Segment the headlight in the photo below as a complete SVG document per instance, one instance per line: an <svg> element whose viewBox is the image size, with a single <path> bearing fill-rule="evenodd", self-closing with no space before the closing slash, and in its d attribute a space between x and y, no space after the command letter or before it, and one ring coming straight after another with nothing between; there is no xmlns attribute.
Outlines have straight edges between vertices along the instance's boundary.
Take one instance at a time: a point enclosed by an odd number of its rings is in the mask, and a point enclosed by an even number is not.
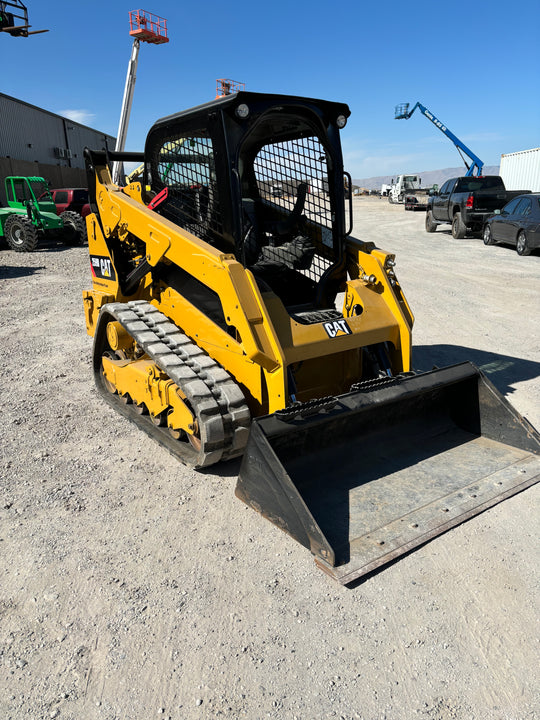
<svg viewBox="0 0 540 720"><path fill-rule="evenodd" d="M249 107L245 104L241 104L236 108L235 112L237 116L241 119L244 119L248 117L249 113Z"/></svg>
<svg viewBox="0 0 540 720"><path fill-rule="evenodd" d="M340 114L336 119L336 124L339 129L343 129L345 126L347 122L347 118L343 115Z"/></svg>

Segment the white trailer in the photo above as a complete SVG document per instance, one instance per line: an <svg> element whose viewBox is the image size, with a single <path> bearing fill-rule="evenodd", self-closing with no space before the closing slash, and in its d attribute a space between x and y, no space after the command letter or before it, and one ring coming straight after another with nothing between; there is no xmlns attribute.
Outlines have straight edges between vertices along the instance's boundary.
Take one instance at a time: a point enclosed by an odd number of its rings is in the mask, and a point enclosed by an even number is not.
<svg viewBox="0 0 540 720"><path fill-rule="evenodd" d="M528 150L520 151L501 155L501 160L499 173L503 180L507 190L529 190L533 192L540 192L540 147Z"/></svg>

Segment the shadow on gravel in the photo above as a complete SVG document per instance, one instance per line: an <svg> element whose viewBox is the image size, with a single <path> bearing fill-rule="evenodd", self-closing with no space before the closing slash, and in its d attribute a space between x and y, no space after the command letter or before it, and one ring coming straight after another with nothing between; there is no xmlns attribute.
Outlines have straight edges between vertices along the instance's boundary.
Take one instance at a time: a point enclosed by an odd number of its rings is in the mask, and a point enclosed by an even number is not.
<svg viewBox="0 0 540 720"><path fill-rule="evenodd" d="M237 458L227 461L221 462L207 468L198 469L196 473L203 475L217 475L224 478L231 478L236 479L240 470L241 458Z"/></svg>
<svg viewBox="0 0 540 720"><path fill-rule="evenodd" d="M7 267L0 265L0 279L11 279L30 276L41 270L45 270L45 266L30 267L26 266L12 267Z"/></svg>
<svg viewBox="0 0 540 720"><path fill-rule="evenodd" d="M52 237L50 238L40 239L38 246L33 253L34 254L41 252L60 252L76 248L80 248L84 247L88 248L88 244L85 242L81 244L70 245L63 242L57 238Z"/></svg>
<svg viewBox="0 0 540 720"><path fill-rule="evenodd" d="M493 247L498 247L506 249L516 254L516 246L511 244L499 242ZM482 240L482 232L468 232L465 239L468 240L473 239ZM450 227L442 229L438 227L437 233L440 235L445 235L452 239L452 235L451 228ZM540 248L534 248L531 253L532 256L540 256ZM456 240L456 244L460 242L460 240ZM486 252L488 252L490 248L486 248Z"/></svg>
<svg viewBox="0 0 540 720"><path fill-rule="evenodd" d="M511 244L503 243L498 243L494 246L497 247L502 248L516 254L516 246ZM530 256L532 257L536 256L540 256L540 248L536 248L531 250ZM523 257L523 261L527 263L527 257Z"/></svg>
<svg viewBox="0 0 540 720"><path fill-rule="evenodd" d="M40 238L37 248L29 254L34 255L45 252L50 253L61 252L75 248L80 248L85 247L88 251L88 244L85 242L79 245L72 245L66 244L56 238L53 237L49 238ZM26 253L16 253L10 249L7 245L0 245L0 250L21 256Z"/></svg>
<svg viewBox="0 0 540 720"><path fill-rule="evenodd" d="M440 368L466 361L470 361L483 371L503 395L514 393L514 383L535 379L540 375L540 362L487 352L472 348L443 344L445 345L419 346L413 346L413 365L416 372L424 372L430 370L435 366Z"/></svg>

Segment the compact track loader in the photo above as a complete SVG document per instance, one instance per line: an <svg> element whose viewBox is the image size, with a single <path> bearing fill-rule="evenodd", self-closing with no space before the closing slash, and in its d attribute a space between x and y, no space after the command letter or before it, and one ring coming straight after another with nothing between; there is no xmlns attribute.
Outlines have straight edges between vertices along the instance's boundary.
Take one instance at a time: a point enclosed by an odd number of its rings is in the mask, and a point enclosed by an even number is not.
<svg viewBox="0 0 540 720"><path fill-rule="evenodd" d="M186 463L198 469L243 454L236 495L310 549L320 567L345 585L539 480L540 440L535 430L509 405L477 368L467 363L415 376L411 363L412 314L395 273L395 255L352 237L351 179L343 170L340 133L350 113L347 105L308 98L240 92L157 121L148 134L144 153L105 153L85 150L92 212L87 218L93 289L83 292L87 327L94 339L93 364L98 390L114 406ZM110 161L144 162L143 180L120 188L111 182Z"/></svg>

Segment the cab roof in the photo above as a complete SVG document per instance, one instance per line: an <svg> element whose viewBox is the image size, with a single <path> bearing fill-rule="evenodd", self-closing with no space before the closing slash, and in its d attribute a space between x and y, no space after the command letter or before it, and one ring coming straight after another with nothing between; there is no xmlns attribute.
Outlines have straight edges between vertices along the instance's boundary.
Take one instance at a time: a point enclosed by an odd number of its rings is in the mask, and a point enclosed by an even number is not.
<svg viewBox="0 0 540 720"><path fill-rule="evenodd" d="M207 116L214 111L231 111L243 103L256 112L273 107L309 107L319 110L328 122L334 121L340 115L344 115L347 119L351 113L347 104L343 103L299 96L259 93L243 91L217 98L211 101L159 119L154 124L154 128L164 125L168 125L176 120L183 120L199 116Z"/></svg>

